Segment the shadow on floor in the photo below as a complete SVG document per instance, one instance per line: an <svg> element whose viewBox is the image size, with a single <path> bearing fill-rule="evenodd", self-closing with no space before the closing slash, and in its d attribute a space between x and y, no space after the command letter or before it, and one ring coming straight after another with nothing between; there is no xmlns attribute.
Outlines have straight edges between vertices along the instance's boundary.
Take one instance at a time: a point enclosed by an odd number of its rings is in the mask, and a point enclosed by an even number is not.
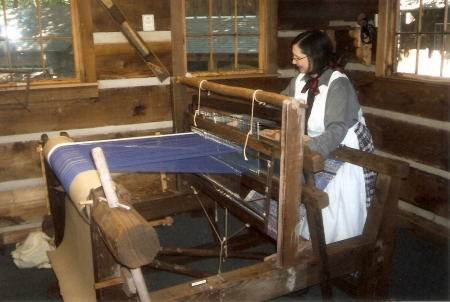
<svg viewBox="0 0 450 302"><path fill-rule="evenodd" d="M449 246L437 246L418 237L406 230L397 229L397 240L393 258L389 297L390 301L439 301L450 300L449 283ZM16 267L10 254L14 249L15 245L5 245L0 256L0 301L62 301L60 297L50 298L47 293L49 285L57 281L51 269L39 269L35 268L25 269L20 269ZM193 279L164 272L145 276L150 291L177 283L192 281ZM306 292L294 293L271 300L273 301L315 301L321 298L319 286L313 286ZM334 301L352 301L354 300L333 287ZM210 266L214 272L218 267L218 259L212 259L197 265L201 267ZM228 259L221 269L233 269L235 263ZM167 230L158 231L163 245L164 234ZM206 237L205 234L199 234L199 238ZM180 232L180 237L184 236Z"/></svg>

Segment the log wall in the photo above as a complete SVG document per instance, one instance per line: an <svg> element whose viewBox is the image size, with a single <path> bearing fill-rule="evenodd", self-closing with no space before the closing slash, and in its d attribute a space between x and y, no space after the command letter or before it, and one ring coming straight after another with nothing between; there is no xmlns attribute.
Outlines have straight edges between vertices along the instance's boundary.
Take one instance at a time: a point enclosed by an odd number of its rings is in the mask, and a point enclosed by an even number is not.
<svg viewBox="0 0 450 302"><path fill-rule="evenodd" d="M0 238L6 243L18 240L27 234L22 229L34 230L48 211L37 147L41 133L47 133L51 136L65 130L76 140L80 140L141 135L157 132L168 133L172 131L171 93L169 81L160 82L127 41L98 1L92 0L91 6L96 75L98 82L95 92L91 89L87 98L80 99L70 88L57 91L31 92L28 109L15 107L0 110L0 208ZM350 58L347 71L357 90L365 115L375 139L375 147L380 154L410 161L413 173L403 182L401 194L402 206L411 210L403 216L402 226L410 228L422 235L429 236L422 229L432 230L438 239L448 232L450 179L449 140L449 89L447 84L424 84L407 81L396 81L379 79L374 76L374 54L371 66L364 66L357 61L352 40L348 35L348 28L355 25L360 12L372 17L378 12L378 0L326 0L322 1L304 0L278 0L278 68L281 76L277 78L254 78L222 81L227 84L275 92L283 90L294 74L291 62L290 41L301 31L313 28L324 29L334 36L337 50ZM170 0L151 1L143 0L115 0L133 28L137 30L143 38L148 48L152 50L171 74L173 69L172 54ZM159 177L149 175L151 186L144 190L137 177L118 175L120 180L130 191L139 196L159 190ZM142 32L142 14L154 14L156 32Z"/></svg>
<svg viewBox="0 0 450 302"><path fill-rule="evenodd" d="M325 29L335 38L336 51L347 56L350 60L346 72L354 85L368 125L374 137L376 152L382 155L409 161L412 168L409 177L403 181L400 196L400 211L398 225L409 229L419 235L437 243L444 243L449 236L450 168L450 83L426 83L402 79L390 79L375 77L375 57L373 49L371 66L366 66L359 63L355 55L355 49L348 39L348 22L341 22L342 26L330 26L329 20L354 21L361 12L372 18L378 11L378 1L324 1L325 3L314 1L301 1L285 0L280 2L279 15L278 61L280 70L286 76L279 78L279 85L286 86L291 78L290 67L290 41L303 30L314 28ZM318 6L331 8L321 12ZM342 18L336 19L338 13ZM314 22L306 21L314 18ZM332 6L339 9L331 10Z"/></svg>
<svg viewBox="0 0 450 302"><path fill-rule="evenodd" d="M172 132L172 121L171 102L169 81L161 83L129 43L97 0L91 0L91 6L96 75L98 83L90 93L89 97L80 99L70 88L55 91L49 90L45 92L31 91L28 108L24 109L14 104L13 109L7 108L0 111L0 155L1 159L0 168L0 244L16 242L27 235L26 230L32 231L39 228L44 216L48 213L46 196L43 184L39 155L37 148L41 134L45 133L52 137L64 130L76 141L146 135ZM170 9L170 0L155 1L135 0L115 0L131 25L144 39L147 47L155 53L167 69L171 72ZM161 191L161 175L120 175L113 175L117 182L124 184L132 193L137 202L142 196ZM142 32L142 14L154 14L156 32ZM15 102L3 100L1 104Z"/></svg>

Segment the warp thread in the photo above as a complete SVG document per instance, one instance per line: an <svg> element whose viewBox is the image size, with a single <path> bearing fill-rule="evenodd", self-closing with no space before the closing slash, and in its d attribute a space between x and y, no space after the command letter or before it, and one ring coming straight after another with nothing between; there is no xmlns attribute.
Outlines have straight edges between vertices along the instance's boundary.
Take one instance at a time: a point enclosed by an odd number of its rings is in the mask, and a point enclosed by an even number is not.
<svg viewBox="0 0 450 302"><path fill-rule="evenodd" d="M261 102L256 99L256 93L259 91L263 91L259 89L258 89L253 92L252 101L251 113L250 120L250 129L247 134L243 150L244 159L247 160L248 160L247 156L246 155L246 149L248 141L249 136L253 133L253 129L252 131L253 125L254 107L255 100L258 104L263 105L266 103L262 102Z"/></svg>
<svg viewBox="0 0 450 302"><path fill-rule="evenodd" d="M195 110L194 117L194 125L197 126L196 122L196 118L199 114L200 116L200 107L201 95L201 91L205 89L202 88L203 81L204 82L208 80L202 80L199 85L198 98L197 110ZM210 95L210 93L208 90L208 95Z"/></svg>

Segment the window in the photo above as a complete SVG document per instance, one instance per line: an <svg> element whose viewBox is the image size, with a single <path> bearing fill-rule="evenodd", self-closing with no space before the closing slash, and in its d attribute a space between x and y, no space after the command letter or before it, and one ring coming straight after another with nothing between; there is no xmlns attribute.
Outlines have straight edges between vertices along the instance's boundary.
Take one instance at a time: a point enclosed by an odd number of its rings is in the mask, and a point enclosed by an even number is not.
<svg viewBox="0 0 450 302"><path fill-rule="evenodd" d="M0 83L18 82L23 81L29 76L32 81L51 81L65 79L76 80L75 61L72 32L70 4L69 0L0 0L0 76Z"/></svg>
<svg viewBox="0 0 450 302"><path fill-rule="evenodd" d="M259 70L258 58L259 46L258 44L259 38L258 0L247 0L243 1L227 0L185 0L186 4L186 12L185 19L186 25L187 67L189 72L204 71L243 70L249 69L254 70Z"/></svg>
<svg viewBox="0 0 450 302"><path fill-rule="evenodd" d="M448 0L398 0L395 31L394 64L394 72L401 74L407 74L436 77L450 77L450 28Z"/></svg>
<svg viewBox="0 0 450 302"><path fill-rule="evenodd" d="M198 76L217 76L232 74L264 74L276 72L276 46L277 22L265 22L265 20L277 20L277 1L265 0L184 0L180 8L180 2L172 0L171 10L173 15L177 15L183 20L183 24L172 23L172 37L174 61L174 75L183 75L187 72L194 73ZM182 65L178 58L183 58ZM269 46L268 40L272 41Z"/></svg>

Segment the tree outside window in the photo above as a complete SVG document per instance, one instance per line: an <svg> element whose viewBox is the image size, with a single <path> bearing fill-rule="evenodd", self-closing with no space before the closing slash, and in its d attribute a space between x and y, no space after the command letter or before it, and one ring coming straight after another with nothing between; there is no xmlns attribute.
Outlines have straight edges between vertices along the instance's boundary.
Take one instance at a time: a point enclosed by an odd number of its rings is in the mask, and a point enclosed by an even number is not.
<svg viewBox="0 0 450 302"><path fill-rule="evenodd" d="M69 0L0 0L0 83L24 80L29 73L32 81L58 80L76 77L75 65Z"/></svg>

